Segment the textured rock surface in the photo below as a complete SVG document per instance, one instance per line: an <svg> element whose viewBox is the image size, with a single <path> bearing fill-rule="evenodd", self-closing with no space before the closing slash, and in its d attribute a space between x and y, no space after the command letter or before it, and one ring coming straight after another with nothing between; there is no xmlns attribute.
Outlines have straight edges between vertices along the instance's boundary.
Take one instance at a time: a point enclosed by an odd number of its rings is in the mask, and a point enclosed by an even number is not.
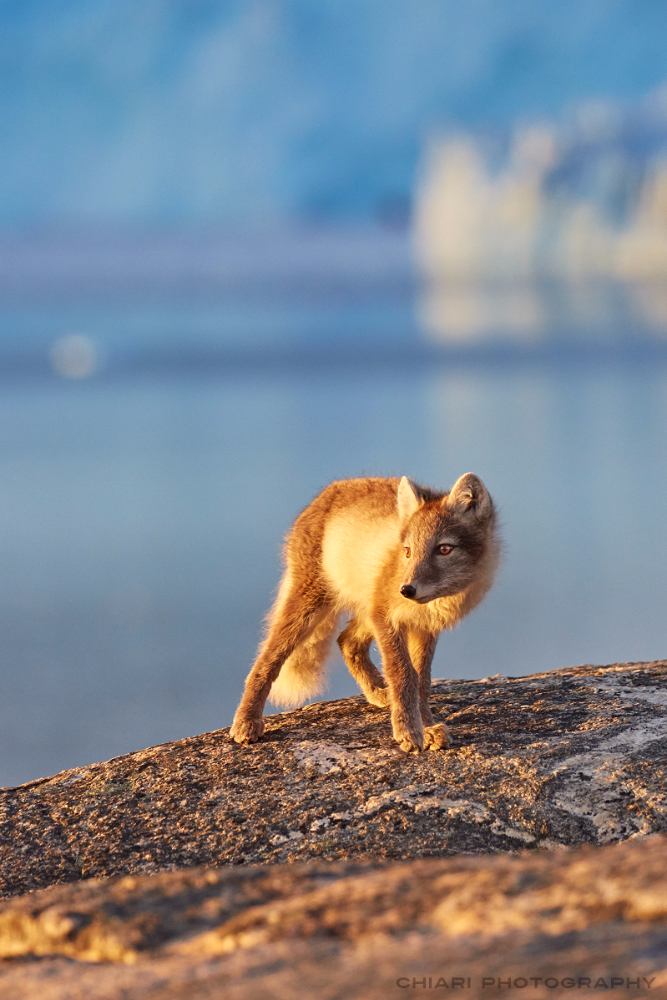
<svg viewBox="0 0 667 1000"><path fill-rule="evenodd" d="M35 996L42 1000L73 1000L90 997L118 1000L182 1000L314 997L372 1000L419 995L449 995L458 988L468 997L516 994L537 998L584 995L664 997L667 993L667 876L664 863L667 840L657 836L596 849L528 851L515 855L429 859L400 863L356 864L352 862L205 869L83 882L44 890L7 900L0 907L0 957L0 996L5 1000Z"/></svg>
<svg viewBox="0 0 667 1000"><path fill-rule="evenodd" d="M434 682L435 713L453 730L452 750L408 757L392 743L388 715L357 697L271 717L263 743L241 748L222 730L0 791L0 870L4 897L0 913L0 998L140 1000L322 996L355 1000L433 994L487 997L501 990L535 998L580 995L667 997L667 882L663 836L644 837L667 830L667 663L578 667L525 678ZM560 850L564 845L588 845L578 852Z"/></svg>
<svg viewBox="0 0 667 1000"><path fill-rule="evenodd" d="M83 878L209 865L371 857L401 859L561 845L604 844L667 829L667 663L657 662L568 669L516 679L435 682L432 695L436 715L450 725L454 743L450 751L406 756L392 741L387 711L370 707L361 697L321 704L269 718L265 740L248 748L232 743L226 729L149 749L0 792L0 888L5 895Z"/></svg>

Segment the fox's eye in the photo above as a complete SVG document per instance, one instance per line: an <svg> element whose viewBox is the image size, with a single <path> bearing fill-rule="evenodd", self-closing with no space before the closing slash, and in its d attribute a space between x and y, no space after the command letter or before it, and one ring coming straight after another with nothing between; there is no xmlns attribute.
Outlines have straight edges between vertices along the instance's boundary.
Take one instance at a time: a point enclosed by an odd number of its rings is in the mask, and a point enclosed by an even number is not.
<svg viewBox="0 0 667 1000"><path fill-rule="evenodd" d="M409 558L411 553L411 551L410 547L406 547L408 546L404 547L405 556Z"/></svg>
<svg viewBox="0 0 667 1000"><path fill-rule="evenodd" d="M438 546L438 553L444 556L450 554L454 546L446 544Z"/></svg>

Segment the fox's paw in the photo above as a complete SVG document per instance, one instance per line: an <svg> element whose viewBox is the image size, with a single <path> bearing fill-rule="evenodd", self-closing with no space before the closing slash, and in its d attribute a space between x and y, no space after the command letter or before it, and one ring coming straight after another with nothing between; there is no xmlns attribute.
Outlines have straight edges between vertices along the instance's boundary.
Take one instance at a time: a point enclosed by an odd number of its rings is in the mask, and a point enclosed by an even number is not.
<svg viewBox="0 0 667 1000"><path fill-rule="evenodd" d="M370 704L380 708L386 708L389 704L387 688L376 686L366 688L363 693Z"/></svg>
<svg viewBox="0 0 667 1000"><path fill-rule="evenodd" d="M448 729L444 723L439 723L424 728L424 747L431 751L446 749L451 745L451 738Z"/></svg>
<svg viewBox="0 0 667 1000"><path fill-rule="evenodd" d="M403 727L394 726L393 737L403 751L407 753L419 753L424 747L424 742L423 733Z"/></svg>
<svg viewBox="0 0 667 1000"><path fill-rule="evenodd" d="M256 742L263 734L265 726L263 718L242 718L240 719L235 719L230 730L230 735L238 744L248 744Z"/></svg>

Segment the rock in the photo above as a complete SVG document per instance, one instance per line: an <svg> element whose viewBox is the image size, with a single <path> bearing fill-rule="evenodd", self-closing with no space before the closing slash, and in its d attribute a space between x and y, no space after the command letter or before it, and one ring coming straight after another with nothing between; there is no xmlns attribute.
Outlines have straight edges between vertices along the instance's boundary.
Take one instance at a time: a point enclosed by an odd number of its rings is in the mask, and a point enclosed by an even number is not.
<svg viewBox="0 0 667 1000"><path fill-rule="evenodd" d="M129 875L207 865L265 864L288 861L373 859L396 860L586 844L605 844L667 829L667 664L663 662L579 667L525 677L433 682L435 716L448 723L453 736L452 750L406 756L392 741L387 711L370 707L361 696L319 704L268 718L265 740L249 747L232 743L226 729L145 750L0 791L0 886L3 896L98 876Z"/></svg>
<svg viewBox="0 0 667 1000"><path fill-rule="evenodd" d="M322 997L368 1000L462 989L466 997L487 997L497 990L526 991L533 999L586 994L667 996L667 879L665 868L667 712L666 663L587 666L527 677L433 682L435 712L453 730L453 748L409 757L392 744L387 713L368 706L361 697L315 705L268 719L266 740L249 748L235 745L224 729L1 791L0 995L3 999L181 1000Z"/></svg>
<svg viewBox="0 0 667 1000"><path fill-rule="evenodd" d="M523 990L536 1000L557 996L666 996L667 878L664 862L667 841L660 835L599 848L526 851L513 855L465 856L398 863L354 861L199 869L153 875L96 879L26 894L0 903L0 958L0 995L4 999L75 1000L82 997L110 1000L192 1000L318 997L372 1000L419 995L448 996L457 989L473 999Z"/></svg>

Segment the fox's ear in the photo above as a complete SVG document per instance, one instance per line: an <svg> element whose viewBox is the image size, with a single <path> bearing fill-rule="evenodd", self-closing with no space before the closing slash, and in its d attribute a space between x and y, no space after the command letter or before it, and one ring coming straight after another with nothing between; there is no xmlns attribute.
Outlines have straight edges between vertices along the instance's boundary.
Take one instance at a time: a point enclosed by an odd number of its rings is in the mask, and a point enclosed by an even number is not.
<svg viewBox="0 0 667 1000"><path fill-rule="evenodd" d="M416 484L404 476L399 483L397 496L398 502L398 510L400 521L405 522L415 513L422 503L422 499L417 488Z"/></svg>
<svg viewBox="0 0 667 1000"><path fill-rule="evenodd" d="M458 479L443 502L451 509L464 513L468 511L474 511L477 516L488 516L493 510L492 500L482 481L475 475L471 473L466 473Z"/></svg>

